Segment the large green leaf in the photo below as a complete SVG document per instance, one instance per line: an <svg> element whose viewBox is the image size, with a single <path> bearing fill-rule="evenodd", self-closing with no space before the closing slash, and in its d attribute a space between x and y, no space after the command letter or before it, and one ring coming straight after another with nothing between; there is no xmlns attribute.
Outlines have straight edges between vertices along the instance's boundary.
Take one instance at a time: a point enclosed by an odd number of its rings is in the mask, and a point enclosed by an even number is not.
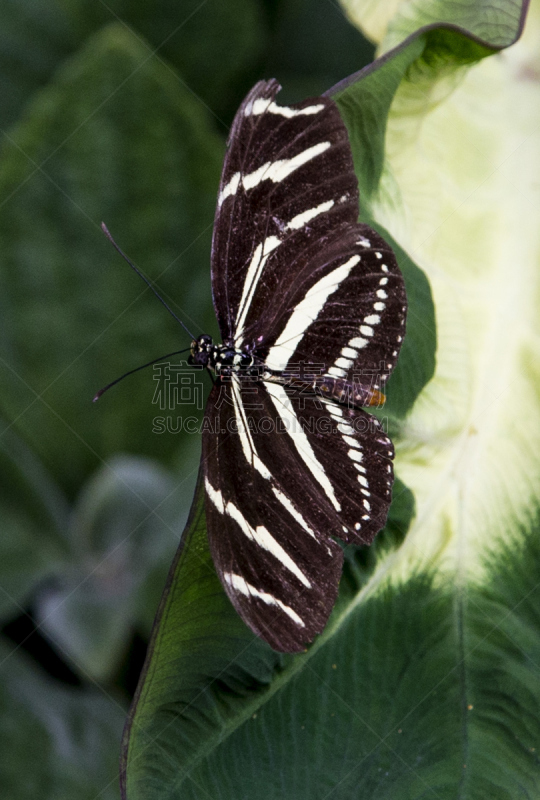
<svg viewBox="0 0 540 800"><path fill-rule="evenodd" d="M118 22L135 44L142 45L149 60L172 64L179 73L177 80L211 110L217 124L224 130L223 119L227 120L242 96L242 87L238 83L249 83L249 73L258 62L265 48L267 38L263 15L257 0L184 0L180 3L169 0L159 0L151 6L143 0L110 0L106 2L89 3L85 0L52 0L47 3L36 3L31 0L7 0L2 6L2 25L0 29L0 129L5 130L18 119L32 93L46 84L61 63L80 48L88 38L106 24Z"/></svg>
<svg viewBox="0 0 540 800"><path fill-rule="evenodd" d="M326 630L305 655L281 657L251 635L229 607L213 570L205 541L202 497L199 491L162 603L143 680L132 710L124 744L124 793L127 798L307 798L534 797L540 792L536 747L540 729L538 573L540 446L538 278L537 185L532 177L538 164L538 86L533 82L537 11L522 41L504 56L470 66L474 59L513 41L520 29L515 3L490 4L510 21L507 38L479 44L462 30L426 30L335 91L351 133L365 207L425 272L436 305L437 365L430 381L429 344L420 354L422 369L414 372L414 348L403 354L411 385L396 383L411 395L405 404L395 401L398 474L406 485L396 484L389 526L372 551L348 551L339 599ZM489 30L490 11L467 3L472 34ZM411 293L413 312L431 308L420 281ZM408 7L418 27L427 21L412 4Z"/></svg>
<svg viewBox="0 0 540 800"><path fill-rule="evenodd" d="M407 38L421 30L431 36L431 28L436 30L434 40L440 40L442 26L463 30L490 49L504 48L512 44L521 32L528 4L519 0L459 0L451 3L446 0L387 0L383 3L372 0L339 0L350 19L371 39L380 45L380 52L385 52L397 46ZM459 47L454 40L452 49L454 57L458 55ZM465 47L471 47L472 43L467 43ZM447 56L453 57L450 51Z"/></svg>
<svg viewBox="0 0 540 800"><path fill-rule="evenodd" d="M213 328L208 267L211 230L223 144L212 132L210 114L178 81L170 67L149 57L147 48L122 26L114 24L92 39L32 104L24 120L9 136L0 157L0 194L3 198L0 219L0 300L4 331L0 346L0 400L6 414L36 453L54 464L57 480L72 491L99 462L127 445L134 451L166 458L185 444L185 434L161 436L154 433L154 419L160 410L153 401L155 383L151 371L130 380L92 407L94 391L127 369L188 344L188 338L127 267L102 234L98 225L103 218L126 251L151 275L159 279L159 287L180 316L193 328Z"/></svg>
<svg viewBox="0 0 540 800"><path fill-rule="evenodd" d="M239 725L258 713L258 709L292 681L304 665L302 656L297 658L279 655L250 632L232 608L215 573L207 544L203 484L200 478L188 523L170 573L150 645L150 652L125 731L123 763L129 758L129 796L157 796L172 790L172 797L183 796L185 780L203 752L212 752L218 743L234 734ZM398 479L394 491L394 500L387 528L371 549L348 548L338 603L325 632L310 651L310 655L322 648L334 658L333 642L336 631L375 568L377 557L394 551L401 542L412 517L414 503L411 495Z"/></svg>

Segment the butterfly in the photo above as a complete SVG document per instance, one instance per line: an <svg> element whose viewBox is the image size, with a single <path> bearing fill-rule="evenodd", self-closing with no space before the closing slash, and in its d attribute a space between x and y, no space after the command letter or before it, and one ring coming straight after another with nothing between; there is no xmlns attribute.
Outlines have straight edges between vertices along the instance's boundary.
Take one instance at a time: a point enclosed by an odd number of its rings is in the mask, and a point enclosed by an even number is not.
<svg viewBox="0 0 540 800"><path fill-rule="evenodd" d="M336 599L343 561L343 549L338 542L368 545L386 522L393 481L393 446L378 420L363 409L383 402L382 389L397 360L404 334L407 305L404 282L391 248L371 227L357 222L359 211L358 186L346 129L334 100L322 96L289 106L275 103L280 84L272 80L258 82L241 104L230 131L217 202L211 259L213 299L222 339L220 345L204 334L192 341L190 363L207 368L216 378L205 409L202 455L209 546L219 578L235 609L252 631L280 652L298 652L324 629Z"/></svg>

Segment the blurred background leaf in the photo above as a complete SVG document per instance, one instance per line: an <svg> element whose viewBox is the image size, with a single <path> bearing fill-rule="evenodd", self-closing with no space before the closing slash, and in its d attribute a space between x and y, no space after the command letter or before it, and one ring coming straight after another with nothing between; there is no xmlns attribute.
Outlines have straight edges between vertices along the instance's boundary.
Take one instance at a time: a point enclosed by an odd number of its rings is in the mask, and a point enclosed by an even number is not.
<svg viewBox="0 0 540 800"><path fill-rule="evenodd" d="M224 148L210 128L207 113L160 62L149 60L147 50L122 26L116 23L95 34L40 94L13 133L7 135L0 167L0 194L6 199L0 223L0 238L3 260L5 338L2 343L2 376L4 413L11 419L25 409L16 424L36 451L53 462L60 479L70 494L91 468L128 443L129 450L167 457L178 447L177 437L156 436L152 431L153 390L132 394L129 382L95 408L88 405L95 389L125 370L127 351L131 367L183 344L167 314L156 313L156 304L140 281L136 281L99 230L100 215L149 272L159 269L161 292L181 301L173 304L189 325L211 327L209 274L200 265L207 262L215 195ZM153 377L148 372L146 384L148 390Z"/></svg>
<svg viewBox="0 0 540 800"><path fill-rule="evenodd" d="M163 579L178 545L182 529L176 523L184 518L189 485L183 486L181 491L167 472L147 459L124 456L113 458L86 483L80 500L75 504L68 533L72 544L71 558L67 567L39 591L35 603L36 618L43 632L71 658L73 669L101 681L110 680L126 652L134 629L147 639L163 588Z"/></svg>
<svg viewBox="0 0 540 800"><path fill-rule="evenodd" d="M59 800L70 800L75 797L85 800L94 800L97 796L110 800L117 797L117 742L122 727L124 714L121 703L111 694L106 694L101 691L63 686L45 674L18 650L2 642L0 646L0 663L2 671L0 690L0 784L5 797L29 800L39 797L53 797Z"/></svg>
<svg viewBox="0 0 540 800"><path fill-rule="evenodd" d="M5 420L0 420L2 434L0 438L0 504L2 524L0 571L0 616L8 618L13 615L14 604L22 607L31 597L36 584L69 562L69 549L66 535L69 522L69 504L52 477L32 451Z"/></svg>

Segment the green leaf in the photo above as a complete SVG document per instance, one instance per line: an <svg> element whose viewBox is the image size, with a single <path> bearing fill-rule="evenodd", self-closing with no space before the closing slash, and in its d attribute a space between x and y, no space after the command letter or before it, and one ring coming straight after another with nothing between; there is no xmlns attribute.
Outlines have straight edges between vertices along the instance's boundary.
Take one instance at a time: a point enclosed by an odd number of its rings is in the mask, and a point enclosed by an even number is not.
<svg viewBox="0 0 540 800"><path fill-rule="evenodd" d="M144 730L159 734L162 750L149 742L137 752L143 765L135 763L127 797L167 797L198 800L201 796L257 799L291 797L308 800L328 797L406 798L436 797L452 800L461 792L464 797L535 797L538 791L537 741L540 730L540 697L538 689L539 629L540 624L538 575L539 525L534 526L519 553L507 552L497 565L496 582L470 589L461 597L450 579L442 585L429 573L387 583L343 615L327 643L298 658L297 669L276 672L271 688L256 685L246 693L247 674L242 687L229 683L232 667L203 684L192 705L175 702L163 707L158 726ZM235 723L223 724L229 706L237 704ZM215 728L214 740L202 741L201 727ZM197 758L190 757L194 739L200 742ZM237 672L244 668L243 653L235 663ZM466 604L466 621L458 615L464 600Z"/></svg>
<svg viewBox="0 0 540 800"><path fill-rule="evenodd" d="M537 83L526 78L534 73L538 20L505 57L484 60L467 70L455 66L486 54L487 46L465 45L463 31L425 32L338 90L337 98L349 124L364 194L364 208L420 267L426 279L411 281L414 309L435 307L437 357L432 378L434 331L429 330L424 344L414 317L407 371L391 389L407 396L396 398L398 475L388 528L371 551L348 551L338 601L326 630L304 655L281 657L250 635L228 605L212 568L205 540L201 493L197 497L178 558L172 568L124 746L124 796L131 800L159 798L343 798L498 797L536 796L540 787L536 749L540 730L539 518L540 453L539 246L537 230L539 101ZM473 33L490 26L483 6L478 6ZM421 348L419 372L411 370L415 348ZM367 103L365 115L356 121L360 97Z"/></svg>
<svg viewBox="0 0 540 800"><path fill-rule="evenodd" d="M423 39L419 38L413 41L390 60L385 62L376 62L332 89L329 93L337 103L342 116L347 127L352 150L356 174L358 178L362 213L370 214L372 198L378 187L385 157L385 134L389 109L396 91L411 64L422 55L424 44Z"/></svg>
<svg viewBox="0 0 540 800"><path fill-rule="evenodd" d="M405 282L408 305L406 327L406 333L397 366L386 387L386 401L383 411L377 415L383 419L389 416L402 418L410 411L420 391L433 376L436 364L435 358L437 341L435 313L430 285L425 274L400 246L386 229L366 215L361 214L361 219L375 228L392 247L397 258Z"/></svg>
<svg viewBox="0 0 540 800"><path fill-rule="evenodd" d="M16 121L30 94L45 84L53 71L70 51L74 41L78 44L79 40L59 3L36 4L29 0L12 0L3 4L2 13L2 25L0 29L0 70L3 78L0 84L0 128L4 131Z"/></svg>
<svg viewBox="0 0 540 800"><path fill-rule="evenodd" d="M400 6L408 0L387 0L383 3L377 2L372 2L372 0L340 0L340 3L352 24L357 26L368 39L375 43L379 44L385 35L388 25L396 14Z"/></svg>
<svg viewBox="0 0 540 800"><path fill-rule="evenodd" d="M246 721L281 688L289 684L303 666L302 659L280 655L252 634L233 609L220 584L208 549L204 513L204 490L201 472L189 520L171 570L156 622L143 674L124 735L123 768L128 767L128 797L171 791L174 798L202 752L210 752ZM394 499L387 527L378 538L375 548L349 548L338 602L326 630L309 654L334 638L335 627L375 568L377 554L392 553L401 542L412 517L414 504L411 494L398 480L394 488ZM167 755L170 741L175 743L174 756Z"/></svg>
<svg viewBox="0 0 540 800"><path fill-rule="evenodd" d="M82 676L104 681L111 678L126 650L134 630L147 635L156 611L169 563L178 545L183 517L182 496L189 496L189 485L179 477L177 481L156 464L140 458L116 456L88 482L73 512L69 536L73 556L66 568L38 592L35 603L35 615L42 632Z"/></svg>
<svg viewBox="0 0 540 800"><path fill-rule="evenodd" d="M84 0L69 0L38 5L30 0L10 0L3 4L0 34L0 67L3 78L0 88L0 128L5 130L18 119L29 97L48 83L59 65L78 50L88 38L105 25L117 21L135 46L142 46L150 60L171 64L180 74L179 80L200 103L206 105L222 129L241 98L232 88L243 82L264 53L267 38L263 15L256 0L230 0L225 4L218 0L185 0L181 3L163 0L155 7L139 0L112 0L107 3L89 3Z"/></svg>
<svg viewBox="0 0 540 800"><path fill-rule="evenodd" d="M476 48L476 42L490 51L509 47L518 39L522 31L528 4L522 0L462 0L450 4L445 0L413 0L413 3L401 3L391 21L381 49L385 52L401 43L407 37L415 34L420 27L428 30L428 40L434 52L441 49L441 43L452 43L452 61L462 58L466 50L472 55ZM467 37L473 37L476 41L468 42L464 39L456 40L454 33L460 29ZM481 48L477 53L481 56Z"/></svg>
<svg viewBox="0 0 540 800"><path fill-rule="evenodd" d="M385 156L385 134L389 110L398 86L406 75L411 83L418 83L423 79L432 96L432 101L436 101L435 88L438 94L451 91L463 75L463 67L515 42L521 32L524 21L526 3L515 0L499 0L494 7L491 1L480 4L466 0L456 3L417 0L413 3L386 5L384 13L394 12L394 5L400 5L400 11L392 19L390 27L396 33L387 36L384 49L385 56L335 86L329 93L336 101L347 125L359 184L363 212L372 212L373 196L378 189ZM386 204L395 203L391 186ZM355 2L343 3L351 13Z"/></svg>
<svg viewBox="0 0 540 800"><path fill-rule="evenodd" d="M5 420L0 418L1 433L0 438L0 515L2 530L0 541L0 617L5 618L19 615L21 610L28 602L37 585L46 577L56 574L67 561L68 547L65 538L69 510L67 501L47 470Z"/></svg>
<svg viewBox="0 0 540 800"><path fill-rule="evenodd" d="M528 3L515 0L461 0L450 3L445 0L390 0L384 3L374 3L370 0L339 0L351 20L372 40L382 44L379 52L386 52L421 30L433 27L436 38L440 37L443 24L454 30L461 28L463 32L481 41L490 49L504 48L513 44L522 32ZM452 50L458 50L454 39Z"/></svg>
<svg viewBox="0 0 540 800"><path fill-rule="evenodd" d="M98 796L104 800L114 800L118 797L117 778L117 750L121 732L123 709L117 700L98 691L71 687L66 688L47 676L16 649L0 641L0 747L2 754L0 761L0 783L3 795L11 800L33 800L37 797L58 800L94 800Z"/></svg>
<svg viewBox="0 0 540 800"><path fill-rule="evenodd" d="M128 443L135 452L167 458L186 443L186 432L164 436L154 432L155 416L166 416L153 401L156 383L150 370L128 380L92 407L91 399L98 388L132 367L187 344L188 337L157 303L104 237L98 225L104 218L119 242L147 273L159 280L159 289L189 326L213 329L208 263L211 231L223 146L212 130L208 113L179 82L168 65L148 58L148 50L122 26L111 26L95 37L36 99L22 124L11 134L0 159L0 194L4 198L0 220L0 301L5 334L0 343L0 399L5 412L35 452L55 465L58 482L72 491L98 463Z"/></svg>

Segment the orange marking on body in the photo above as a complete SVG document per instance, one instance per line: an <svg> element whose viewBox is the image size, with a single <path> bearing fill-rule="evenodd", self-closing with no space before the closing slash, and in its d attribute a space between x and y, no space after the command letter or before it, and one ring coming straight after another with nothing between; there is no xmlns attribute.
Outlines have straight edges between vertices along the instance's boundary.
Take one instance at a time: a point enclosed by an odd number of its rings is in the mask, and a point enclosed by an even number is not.
<svg viewBox="0 0 540 800"><path fill-rule="evenodd" d="M382 406L386 401L386 397L381 391L374 389L370 389L370 395L365 405L371 407L378 406Z"/></svg>

